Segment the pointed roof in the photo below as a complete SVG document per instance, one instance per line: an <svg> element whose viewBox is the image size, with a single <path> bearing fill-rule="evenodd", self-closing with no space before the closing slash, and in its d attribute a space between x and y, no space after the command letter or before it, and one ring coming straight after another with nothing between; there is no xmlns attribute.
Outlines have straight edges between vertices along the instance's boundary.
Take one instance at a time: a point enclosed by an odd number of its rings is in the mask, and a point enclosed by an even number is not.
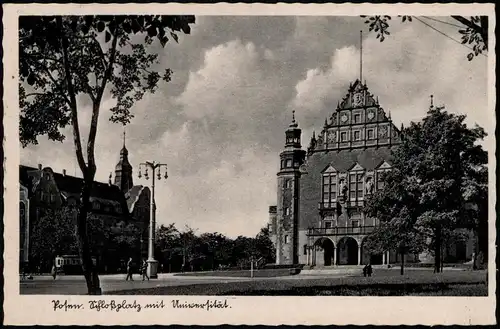
<svg viewBox="0 0 500 329"><path fill-rule="evenodd" d="M293 110L292 113L292 120L290 124L289 125L289 129L287 130L294 130L298 128L298 124L295 119L295 110Z"/></svg>
<svg viewBox="0 0 500 329"><path fill-rule="evenodd" d="M348 92L343 98L337 108L337 111L344 109L349 109L354 108L351 95L366 92L363 102L362 106L377 106L378 102L374 96L369 92L365 81L364 85L358 78L354 83L349 85Z"/></svg>

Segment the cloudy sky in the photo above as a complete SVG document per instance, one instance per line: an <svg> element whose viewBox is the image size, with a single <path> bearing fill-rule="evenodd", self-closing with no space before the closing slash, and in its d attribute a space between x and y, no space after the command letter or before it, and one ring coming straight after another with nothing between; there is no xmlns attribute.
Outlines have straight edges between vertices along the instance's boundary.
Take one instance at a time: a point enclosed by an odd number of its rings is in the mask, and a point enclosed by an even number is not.
<svg viewBox="0 0 500 329"><path fill-rule="evenodd" d="M160 53L160 68L168 67L175 71L171 83L163 83L155 94L147 96L133 107L135 117L126 130L126 142L134 172L134 184L150 183L136 176L139 162L153 160L168 163L170 177L157 183L157 221L164 224L176 223L179 228L187 224L204 232L218 231L233 237L240 235L255 235L268 221L268 206L276 204L276 175L280 150L284 144L284 131L290 121L293 109L303 132L303 144L307 144L313 130L319 131L326 117L334 110L338 99L344 95L349 84L359 77L359 31L363 28L363 77L386 111L390 111L397 126L422 118L429 106L429 95L433 94L437 105L444 104L449 111L468 114L468 123L482 125L490 135L494 133L494 115L487 107L487 57L481 55L470 62L465 58L469 50L417 21L402 24L393 19L390 37L381 43L367 29L360 17L288 17L200 16L189 36L181 36L179 44L167 44L165 49L153 48ZM69 174L80 175L74 156L72 139L58 144L40 136L39 144L21 150L21 163L34 166L40 163L57 171L67 170ZM97 180L106 182L118 159L122 141L122 126L110 123L107 111L102 111L97 138L96 154L98 167ZM455 27L434 21L425 20L454 39L460 38ZM82 107L81 120L89 119L89 108ZM103 103L103 110L111 108L113 101L109 99ZM89 127L80 121L84 127L80 130L86 135ZM454 23L450 18L441 17L437 19Z"/></svg>

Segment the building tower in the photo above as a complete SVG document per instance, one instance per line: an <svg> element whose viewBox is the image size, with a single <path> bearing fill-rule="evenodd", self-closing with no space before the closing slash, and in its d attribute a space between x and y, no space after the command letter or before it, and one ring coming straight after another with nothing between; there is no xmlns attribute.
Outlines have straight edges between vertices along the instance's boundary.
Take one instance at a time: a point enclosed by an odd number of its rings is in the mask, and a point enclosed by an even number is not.
<svg viewBox="0 0 500 329"><path fill-rule="evenodd" d="M125 131L123 134L123 146L120 152L120 159L115 168L115 174L114 185L118 186L123 193L127 192L132 188L133 184L132 166L129 162L128 157L128 151L125 145Z"/></svg>
<svg viewBox="0 0 500 329"><path fill-rule="evenodd" d="M304 163L306 152L301 149L301 130L298 126L293 111L293 116L292 121L285 133L286 137L285 149L280 154L280 169L277 175L278 181L276 223L276 264L298 264L298 221L299 187L301 174L299 168Z"/></svg>

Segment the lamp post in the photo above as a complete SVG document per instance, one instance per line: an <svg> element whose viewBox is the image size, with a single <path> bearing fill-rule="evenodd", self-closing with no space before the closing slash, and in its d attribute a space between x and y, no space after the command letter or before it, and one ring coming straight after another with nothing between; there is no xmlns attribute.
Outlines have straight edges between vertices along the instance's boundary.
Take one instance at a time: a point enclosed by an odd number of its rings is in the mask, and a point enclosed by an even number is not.
<svg viewBox="0 0 500 329"><path fill-rule="evenodd" d="M158 261L154 260L154 249L155 227L156 212L155 195L155 175L157 175L156 179L161 180L161 169L163 166L165 171L164 178L166 179L168 178L167 169L167 164L158 163L154 161L152 162L147 161L144 163L139 163L139 172L138 177L141 178L142 176L141 170L145 167L145 171L144 176L147 180L149 179L148 170L149 168L152 172L151 179L151 189L150 212L149 234L148 253L148 258L147 262L148 264L147 273L150 278L157 278Z"/></svg>

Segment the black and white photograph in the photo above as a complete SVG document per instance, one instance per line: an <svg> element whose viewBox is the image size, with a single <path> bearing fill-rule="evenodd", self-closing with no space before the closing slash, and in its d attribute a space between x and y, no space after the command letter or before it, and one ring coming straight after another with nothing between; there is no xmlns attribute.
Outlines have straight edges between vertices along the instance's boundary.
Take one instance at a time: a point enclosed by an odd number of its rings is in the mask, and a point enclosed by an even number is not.
<svg viewBox="0 0 500 329"><path fill-rule="evenodd" d="M98 312L97 322L118 312L139 316L147 312L208 314L208 320L229 323L222 313L244 312L243 301L282 309L275 316L296 308L295 320L274 318L277 323L300 322L299 300L314 308L314 296L336 311L323 313L321 323L338 323L333 314L346 314L343 323L363 323L353 310L341 311L366 300L381 307L407 300L416 305L449 299L462 306L446 306L463 323L494 321L494 308L479 303L494 303L495 215L495 87L493 6L444 6L434 12L425 7L419 12L404 5L373 8L352 4L353 12L332 5L330 12L296 5L248 11L227 4L224 10L197 10L196 6L165 7L87 6L50 9L50 5L39 5L40 13L12 5L8 41L14 41L6 81L6 143L19 157L6 157L6 205L11 214L5 222L9 272L15 295L34 305L40 297L47 317L71 316L70 312ZM408 305L408 321L418 325L420 309Z"/></svg>

